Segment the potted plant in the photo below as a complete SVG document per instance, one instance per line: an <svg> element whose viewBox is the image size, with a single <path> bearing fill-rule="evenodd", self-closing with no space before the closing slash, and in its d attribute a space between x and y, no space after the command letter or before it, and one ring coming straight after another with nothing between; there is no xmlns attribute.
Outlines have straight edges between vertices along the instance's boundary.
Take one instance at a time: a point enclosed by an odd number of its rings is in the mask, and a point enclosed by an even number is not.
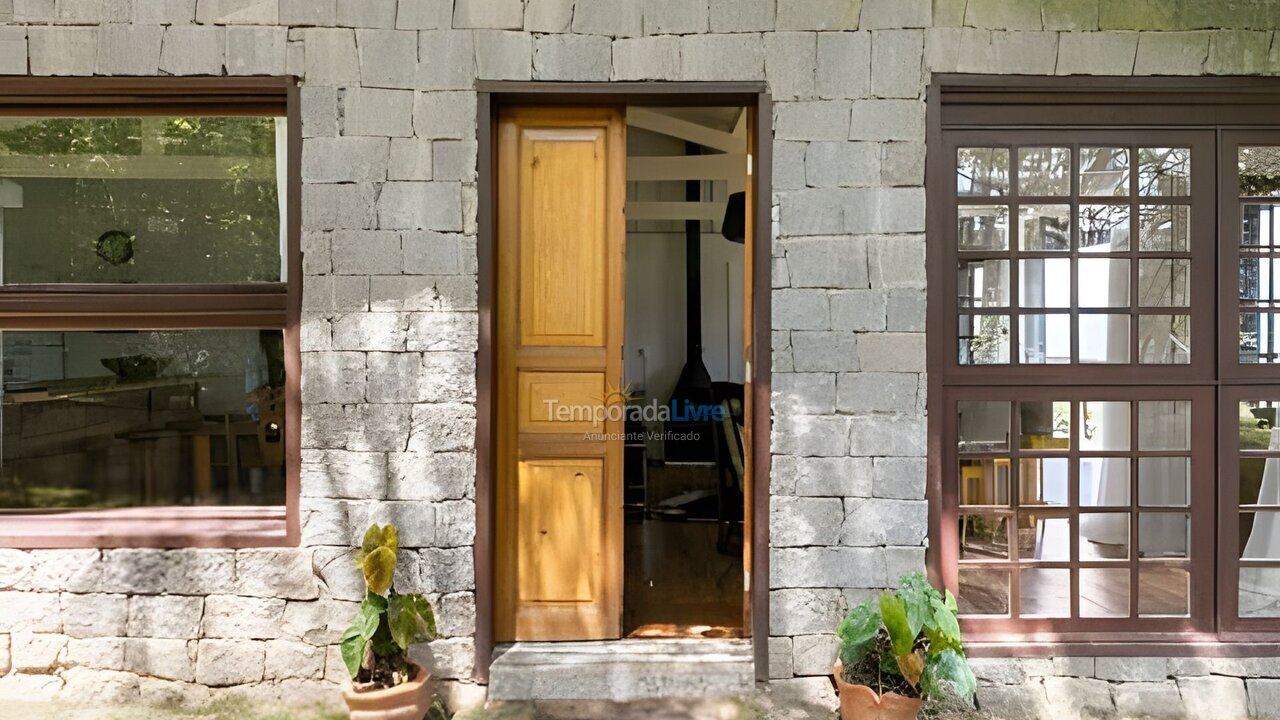
<svg viewBox="0 0 1280 720"><path fill-rule="evenodd" d="M842 720L907 720L916 718L923 700L963 703L971 708L976 687L976 680L965 658L957 617L957 601L949 591L943 595L931 586L923 575L919 573L903 577L898 591L886 592L854 608L838 626L839 660L834 670Z"/></svg>
<svg viewBox="0 0 1280 720"><path fill-rule="evenodd" d="M364 576L367 592L352 624L344 633L341 640L341 655L353 682L343 695L353 720L421 720L431 706L432 692L429 672L408 660L407 651L411 645L432 640L436 637L435 615L427 599L420 594L399 594L392 588L398 550L397 530L393 524L378 526L375 522L366 532L355 562Z"/></svg>

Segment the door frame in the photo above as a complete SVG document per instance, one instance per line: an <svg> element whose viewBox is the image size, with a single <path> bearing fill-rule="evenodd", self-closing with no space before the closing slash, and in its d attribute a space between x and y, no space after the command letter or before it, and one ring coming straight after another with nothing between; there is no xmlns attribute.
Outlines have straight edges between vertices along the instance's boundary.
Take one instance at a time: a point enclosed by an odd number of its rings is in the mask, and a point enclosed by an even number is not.
<svg viewBox="0 0 1280 720"><path fill-rule="evenodd" d="M504 106L618 104L638 106L745 106L756 113L752 130L755 149L750 179L754 192L752 255L752 321L749 363L751 387L751 503L746 516L751 528L751 558L747 591L756 681L768 680L769 582L769 487L770 449L772 194L772 101L764 82L597 82L477 81L477 163L478 348L476 358L476 527L474 545L475 597L475 660L472 677L477 682L487 684L493 648L494 576L494 507L496 347L496 220L495 203L497 164L495 148L498 109Z"/></svg>

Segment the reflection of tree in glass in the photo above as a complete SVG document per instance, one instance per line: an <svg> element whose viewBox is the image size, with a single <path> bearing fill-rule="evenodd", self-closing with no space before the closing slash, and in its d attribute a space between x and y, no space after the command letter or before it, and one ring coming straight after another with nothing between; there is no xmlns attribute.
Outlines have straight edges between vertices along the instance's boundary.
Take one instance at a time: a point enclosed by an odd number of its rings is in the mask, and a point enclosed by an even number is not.
<svg viewBox="0 0 1280 720"><path fill-rule="evenodd" d="M1009 152L1007 148L973 147L975 148L958 148L957 153L957 193L961 195L996 196L1007 194L1009 185Z"/></svg>
<svg viewBox="0 0 1280 720"><path fill-rule="evenodd" d="M40 258L22 262L5 262L8 282L163 282L274 281L279 279L279 201L275 173L275 118L266 117L179 117L171 118L60 118L0 120L0 154L20 162L29 157L65 172L16 178L26 189L27 207L43 215L38 226L45 247ZM138 258L117 268L97 257L93 242L105 231L118 231L137 236Z"/></svg>
<svg viewBox="0 0 1280 720"><path fill-rule="evenodd" d="M1097 204L1091 205L1081 204L1079 208L1080 248L1096 247L1103 245L1112 245L1111 250L1127 250L1127 234L1129 218L1128 205L1105 205Z"/></svg>
<svg viewBox="0 0 1280 720"><path fill-rule="evenodd" d="M1269 196L1280 194L1280 147L1247 147L1240 149L1238 163L1240 196Z"/></svg>
<svg viewBox="0 0 1280 720"><path fill-rule="evenodd" d="M974 335L969 341L969 347L971 358L971 364L999 364L1007 362L1004 349L1008 341L1009 330L1006 319L1002 316L978 316L974 319L978 326Z"/></svg>
<svg viewBox="0 0 1280 720"><path fill-rule="evenodd" d="M1019 185L1018 192L1020 196L1039 195L1051 195L1056 196L1067 195L1070 190L1070 174L1071 152L1070 148L1060 147L1023 147L1018 150L1019 166Z"/></svg>
<svg viewBox="0 0 1280 720"><path fill-rule="evenodd" d="M1138 148L1138 189L1140 195L1189 195L1190 150L1186 148Z"/></svg>

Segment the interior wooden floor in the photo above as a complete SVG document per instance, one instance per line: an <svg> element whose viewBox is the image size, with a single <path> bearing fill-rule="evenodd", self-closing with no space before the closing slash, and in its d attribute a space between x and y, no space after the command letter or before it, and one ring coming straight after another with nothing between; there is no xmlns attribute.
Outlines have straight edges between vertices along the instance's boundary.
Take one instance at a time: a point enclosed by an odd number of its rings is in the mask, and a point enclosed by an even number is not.
<svg viewBox="0 0 1280 720"><path fill-rule="evenodd" d="M1079 568L1079 618L1129 617L1131 582L1129 566L1112 568ZM1070 618L1071 590L1071 570L1027 567L1020 571L1021 617ZM1138 611L1140 616L1185 616L1188 611L1188 573L1182 568L1154 564L1140 566L1138 589ZM1009 614L1008 573L994 570L974 570L965 572L961 580L961 613L999 615Z"/></svg>

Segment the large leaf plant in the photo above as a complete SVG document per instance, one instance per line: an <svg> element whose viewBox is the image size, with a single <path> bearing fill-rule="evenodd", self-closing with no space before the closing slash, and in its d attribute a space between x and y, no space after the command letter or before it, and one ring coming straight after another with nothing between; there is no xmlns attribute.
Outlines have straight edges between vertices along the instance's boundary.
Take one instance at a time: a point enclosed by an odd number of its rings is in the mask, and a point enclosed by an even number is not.
<svg viewBox="0 0 1280 720"><path fill-rule="evenodd" d="M414 670L407 657L409 646L435 639L437 634L433 609L427 599L419 593L403 594L395 592L393 581L398 551L398 535L396 527L391 524L380 526L375 523L368 528L356 557L356 564L364 576L367 592L352 624L341 638L341 655L353 681L360 688L392 687L412 679Z"/></svg>
<svg viewBox="0 0 1280 720"><path fill-rule="evenodd" d="M960 701L971 707L976 689L976 680L965 658L958 621L956 598L948 591L944 594L932 587L923 575L918 573L902 578L899 589L866 601L851 610L837 628L845 682L868 685L880 693L893 691L909 696L944 702Z"/></svg>

